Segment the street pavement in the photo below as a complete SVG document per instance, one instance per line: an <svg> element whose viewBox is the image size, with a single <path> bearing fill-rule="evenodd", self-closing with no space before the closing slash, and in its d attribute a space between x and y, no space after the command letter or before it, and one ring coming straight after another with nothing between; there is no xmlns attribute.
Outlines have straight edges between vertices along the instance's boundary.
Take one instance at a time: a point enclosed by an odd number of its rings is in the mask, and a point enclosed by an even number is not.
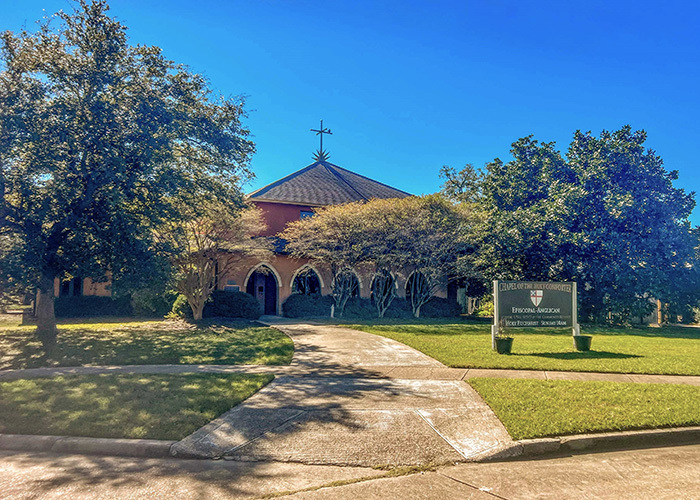
<svg viewBox="0 0 700 500"><path fill-rule="evenodd" d="M42 499L181 499L231 500L279 495L283 498L313 500L321 499L348 500L382 499L443 500L447 499L502 500L700 500L700 445L684 446L578 455L536 460L481 463L465 463L399 477L380 478L386 471L368 468L307 465L298 463L155 459L0 452L0 498L17 500ZM338 484L346 481L358 481L351 484Z"/></svg>

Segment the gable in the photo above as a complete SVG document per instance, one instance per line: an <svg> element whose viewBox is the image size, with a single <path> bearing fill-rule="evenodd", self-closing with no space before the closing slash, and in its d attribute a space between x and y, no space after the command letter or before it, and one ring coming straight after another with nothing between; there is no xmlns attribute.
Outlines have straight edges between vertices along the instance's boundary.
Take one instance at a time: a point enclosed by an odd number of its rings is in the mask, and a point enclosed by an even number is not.
<svg viewBox="0 0 700 500"><path fill-rule="evenodd" d="M249 194L248 198L252 201L268 202L316 206L321 206L369 200L373 198L404 198L412 195L405 192L342 168L323 160L314 163L277 181L272 183Z"/></svg>

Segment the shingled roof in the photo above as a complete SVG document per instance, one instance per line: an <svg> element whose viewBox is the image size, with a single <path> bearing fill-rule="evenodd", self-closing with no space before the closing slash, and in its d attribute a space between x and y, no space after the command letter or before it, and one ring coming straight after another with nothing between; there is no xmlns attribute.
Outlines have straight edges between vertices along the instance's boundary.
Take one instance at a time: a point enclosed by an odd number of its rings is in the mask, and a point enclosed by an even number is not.
<svg viewBox="0 0 700 500"><path fill-rule="evenodd" d="M249 194L248 198L254 201L283 203L316 206L321 206L346 203L356 201L366 201L373 198L404 198L412 195L332 164L324 160L320 160L304 168Z"/></svg>

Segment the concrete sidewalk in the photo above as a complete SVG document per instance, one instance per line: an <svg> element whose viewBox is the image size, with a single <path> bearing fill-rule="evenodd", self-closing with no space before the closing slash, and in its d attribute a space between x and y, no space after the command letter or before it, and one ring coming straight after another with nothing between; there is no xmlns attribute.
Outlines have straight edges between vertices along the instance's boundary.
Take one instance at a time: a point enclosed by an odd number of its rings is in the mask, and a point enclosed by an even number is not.
<svg viewBox="0 0 700 500"><path fill-rule="evenodd" d="M441 363L409 347L390 339L343 327L285 322L274 326L293 338L295 353L288 375L281 376L254 396L173 446L172 451L179 456L206 457L226 456L239 460L265 460L364 466L442 463L472 460L512 448L512 441L502 424L474 390L458 378L440 376L446 368ZM412 370L420 370L421 378L391 378L386 375L407 365Z"/></svg>

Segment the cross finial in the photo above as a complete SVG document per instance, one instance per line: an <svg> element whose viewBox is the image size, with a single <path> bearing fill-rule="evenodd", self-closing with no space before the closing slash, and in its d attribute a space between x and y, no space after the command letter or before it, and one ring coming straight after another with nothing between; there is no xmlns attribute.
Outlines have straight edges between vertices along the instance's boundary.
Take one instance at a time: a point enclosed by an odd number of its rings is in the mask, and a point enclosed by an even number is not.
<svg viewBox="0 0 700 500"><path fill-rule="evenodd" d="M333 135L332 134L331 130L323 127L323 120L320 120L320 129L309 129L313 132L320 136L320 147L318 151L314 155L314 159L317 161L326 161L329 157L328 153L323 149L323 134Z"/></svg>

